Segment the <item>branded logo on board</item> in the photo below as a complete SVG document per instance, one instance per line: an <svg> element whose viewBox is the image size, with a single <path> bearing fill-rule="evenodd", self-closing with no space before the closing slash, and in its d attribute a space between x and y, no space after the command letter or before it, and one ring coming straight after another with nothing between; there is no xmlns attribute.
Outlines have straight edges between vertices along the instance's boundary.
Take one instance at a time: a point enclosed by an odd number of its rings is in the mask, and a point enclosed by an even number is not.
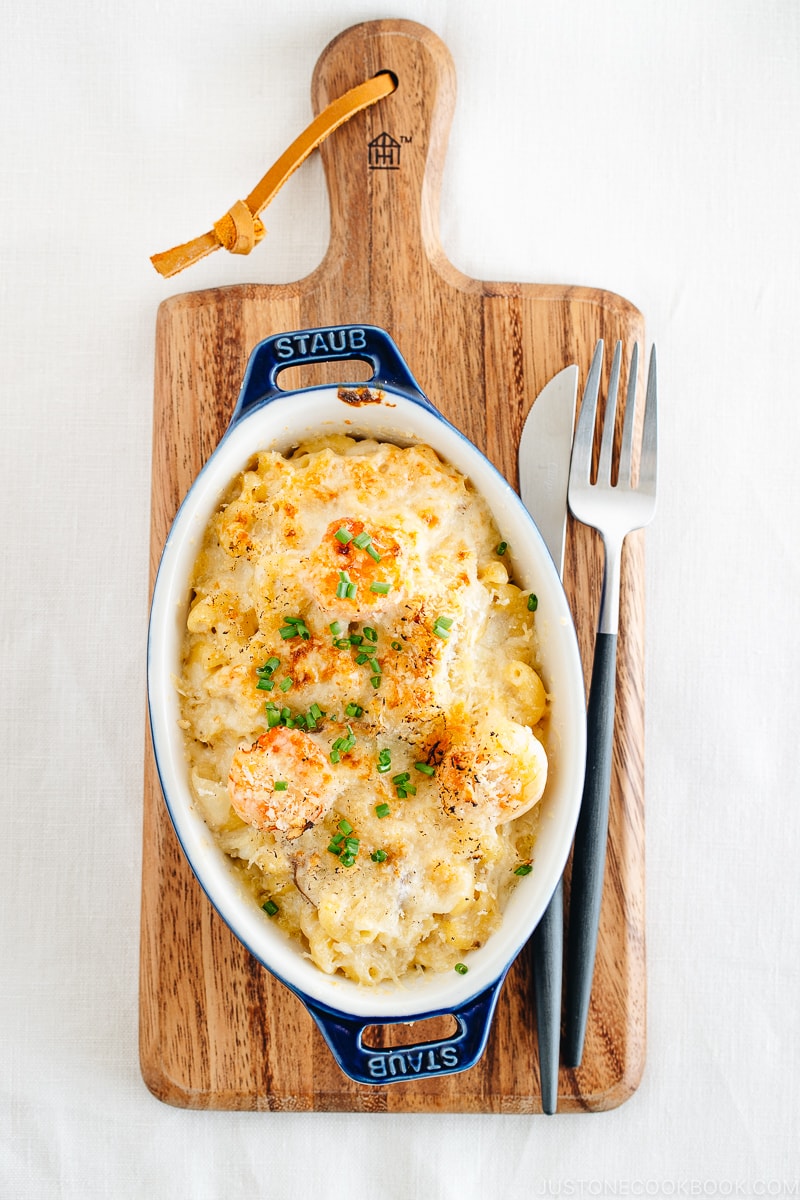
<svg viewBox="0 0 800 1200"><path fill-rule="evenodd" d="M368 143L368 153L369 169L374 170L399 170L401 165L401 151L403 146L411 144L412 136L400 135L399 141L385 130Z"/></svg>
<svg viewBox="0 0 800 1200"><path fill-rule="evenodd" d="M368 144L370 169L393 170L399 169L400 165L401 144L386 132L382 132Z"/></svg>

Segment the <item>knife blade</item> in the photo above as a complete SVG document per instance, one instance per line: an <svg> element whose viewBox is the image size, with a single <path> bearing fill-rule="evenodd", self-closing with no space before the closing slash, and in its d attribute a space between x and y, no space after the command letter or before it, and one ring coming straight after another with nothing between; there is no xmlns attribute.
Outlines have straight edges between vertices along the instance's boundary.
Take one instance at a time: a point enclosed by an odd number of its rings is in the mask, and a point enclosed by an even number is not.
<svg viewBox="0 0 800 1200"><path fill-rule="evenodd" d="M523 503L534 520L548 548L558 571L562 576L567 517L567 497L571 451L577 398L578 366L572 365L565 368L552 378L536 398L526 418L520 440L518 454L520 493Z"/></svg>
<svg viewBox="0 0 800 1200"><path fill-rule="evenodd" d="M578 366L572 365L565 368L552 378L536 398L526 418L519 444L518 462L521 499L540 531L558 571L562 576L567 522L567 495L577 396ZM560 880L546 910L531 938L543 1113L552 1114L557 1110L561 1015L563 939L563 888Z"/></svg>

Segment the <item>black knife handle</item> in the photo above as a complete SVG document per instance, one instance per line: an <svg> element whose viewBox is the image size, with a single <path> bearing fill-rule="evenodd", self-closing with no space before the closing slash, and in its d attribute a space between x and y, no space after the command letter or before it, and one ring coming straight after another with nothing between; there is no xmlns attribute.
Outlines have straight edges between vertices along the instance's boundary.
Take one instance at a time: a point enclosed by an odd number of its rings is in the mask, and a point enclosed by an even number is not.
<svg viewBox="0 0 800 1200"><path fill-rule="evenodd" d="M617 634L597 633L587 715L587 750L586 775L573 852L566 968L565 1035L565 1064L571 1068L581 1064L594 969L607 845L609 798L614 726Z"/></svg>
<svg viewBox="0 0 800 1200"><path fill-rule="evenodd" d="M552 898L532 937L533 968L542 1105L543 1112L551 1116L557 1111L559 1061L561 1024L563 937L563 885L560 879Z"/></svg>

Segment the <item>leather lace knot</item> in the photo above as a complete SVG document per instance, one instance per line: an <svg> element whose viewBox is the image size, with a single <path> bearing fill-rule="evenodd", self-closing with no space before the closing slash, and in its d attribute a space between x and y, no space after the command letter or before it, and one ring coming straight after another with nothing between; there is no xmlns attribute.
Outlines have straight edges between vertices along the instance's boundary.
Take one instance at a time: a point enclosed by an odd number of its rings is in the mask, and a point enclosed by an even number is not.
<svg viewBox="0 0 800 1200"><path fill-rule="evenodd" d="M244 201L238 199L225 215L214 223L213 228L222 247L234 254L248 254L265 235L265 228L259 217L252 214Z"/></svg>

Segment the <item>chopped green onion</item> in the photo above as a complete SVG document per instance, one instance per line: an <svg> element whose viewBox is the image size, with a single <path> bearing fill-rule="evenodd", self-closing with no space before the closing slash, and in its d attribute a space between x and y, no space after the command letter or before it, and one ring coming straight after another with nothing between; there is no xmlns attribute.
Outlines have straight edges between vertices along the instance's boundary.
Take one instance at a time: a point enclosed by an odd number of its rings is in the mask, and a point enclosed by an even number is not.
<svg viewBox="0 0 800 1200"><path fill-rule="evenodd" d="M382 862L386 860L387 854L385 850L381 849L377 849L370 856L372 861L377 862Z"/></svg>
<svg viewBox="0 0 800 1200"><path fill-rule="evenodd" d="M501 541L496 548L496 553L500 556L504 556L508 548L507 542Z"/></svg>
<svg viewBox="0 0 800 1200"><path fill-rule="evenodd" d="M527 607L529 611L536 611L538 607L538 598L535 594L531 593L528 597L527 603Z"/></svg>
<svg viewBox="0 0 800 1200"><path fill-rule="evenodd" d="M335 648L344 649L349 648L350 644L350 639L346 637L341 638L337 638L334 642Z"/></svg>
<svg viewBox="0 0 800 1200"><path fill-rule="evenodd" d="M343 627L339 621L334 621L329 625L329 629L331 633L334 637L339 637L343 632Z"/></svg>
<svg viewBox="0 0 800 1200"><path fill-rule="evenodd" d="M374 689L376 689L380 686L381 682L381 675L372 675L370 681Z"/></svg>
<svg viewBox="0 0 800 1200"><path fill-rule="evenodd" d="M338 856L340 853L340 846L336 844L334 840L332 839L327 848L328 851Z"/></svg>
<svg viewBox="0 0 800 1200"><path fill-rule="evenodd" d="M341 855L340 861L342 865L346 867L350 867L354 865L355 859L355 855L348 853Z"/></svg>
<svg viewBox="0 0 800 1200"><path fill-rule="evenodd" d="M347 638L348 643L354 646L359 646L363 643L364 639L362 635L358 634L352 634Z"/></svg>
<svg viewBox="0 0 800 1200"><path fill-rule="evenodd" d="M346 545L353 539L353 535L344 527L340 527L334 536L341 544Z"/></svg>
<svg viewBox="0 0 800 1200"><path fill-rule="evenodd" d="M267 900L261 907L268 915L273 916L279 911L277 904L271 900Z"/></svg>
<svg viewBox="0 0 800 1200"><path fill-rule="evenodd" d="M362 665L369 661L369 654L364 652L360 652L356 657L355 661L358 665Z"/></svg>
<svg viewBox="0 0 800 1200"><path fill-rule="evenodd" d="M369 664L372 670L373 674L381 674L382 669L378 660L374 657L369 659Z"/></svg>
<svg viewBox="0 0 800 1200"><path fill-rule="evenodd" d="M433 630L434 634L444 640L449 639L449 631L453 623L453 618L440 616L435 619Z"/></svg>
<svg viewBox="0 0 800 1200"><path fill-rule="evenodd" d="M355 598L357 591L357 587L356 583L352 582L347 586L346 597L349 598Z"/></svg>
<svg viewBox="0 0 800 1200"><path fill-rule="evenodd" d="M462 975L468 973L468 967L463 963L457 963L454 968L456 972Z"/></svg>
<svg viewBox="0 0 800 1200"><path fill-rule="evenodd" d="M315 701L310 707L310 713L315 720L321 719L324 715L323 712Z"/></svg>
<svg viewBox="0 0 800 1200"><path fill-rule="evenodd" d="M377 550L374 545L370 544L364 547L367 553L372 557L375 562L381 562L381 555Z"/></svg>
<svg viewBox="0 0 800 1200"><path fill-rule="evenodd" d="M280 711L280 717L284 720L290 720L291 712L288 706L283 706Z"/></svg>
<svg viewBox="0 0 800 1200"><path fill-rule="evenodd" d="M417 790L416 786L407 782L402 785L402 788L405 794L404 798L408 795L417 795Z"/></svg>
<svg viewBox="0 0 800 1200"><path fill-rule="evenodd" d="M283 626L279 631L280 635L284 640L298 636L306 640L310 639L310 633L302 617L285 617Z"/></svg>
<svg viewBox="0 0 800 1200"><path fill-rule="evenodd" d="M348 733L346 737L344 736L338 738L334 741L332 749L338 751L347 752L355 746L356 738L349 724L347 726Z"/></svg>
<svg viewBox="0 0 800 1200"><path fill-rule="evenodd" d="M373 628L368 626L364 626L363 631L364 636L371 642L376 642L378 637L377 631Z"/></svg>
<svg viewBox="0 0 800 1200"><path fill-rule="evenodd" d="M428 776L433 776L435 773L435 767L425 762L415 762L414 765L415 769Z"/></svg>
<svg viewBox="0 0 800 1200"><path fill-rule="evenodd" d="M384 595L388 594L391 589L391 585L386 582L373 582L370 586L370 590L374 593Z"/></svg>
<svg viewBox="0 0 800 1200"><path fill-rule="evenodd" d="M351 702L346 707L345 712L347 716L354 718L360 718L363 714L363 708L358 704Z"/></svg>
<svg viewBox="0 0 800 1200"><path fill-rule="evenodd" d="M387 817L390 813L390 807L388 803L381 803L375 807L375 812L378 817L381 818Z"/></svg>
<svg viewBox="0 0 800 1200"><path fill-rule="evenodd" d="M387 773L391 768L391 752L387 747L379 751L377 769L379 773Z"/></svg>
<svg viewBox="0 0 800 1200"><path fill-rule="evenodd" d="M400 642L396 641L391 641L391 647L396 651L401 651L403 647Z"/></svg>
<svg viewBox="0 0 800 1200"><path fill-rule="evenodd" d="M353 538L354 545L361 549L365 549L371 542L371 535L364 531Z"/></svg>
<svg viewBox="0 0 800 1200"><path fill-rule="evenodd" d="M398 798L402 799L406 799L408 794L404 787L398 786L396 792Z"/></svg>
<svg viewBox="0 0 800 1200"><path fill-rule="evenodd" d="M340 849L345 836L343 832L338 832L333 834L331 838L331 844Z"/></svg>
<svg viewBox="0 0 800 1200"><path fill-rule="evenodd" d="M283 679L279 685L280 690L285 693L292 688L293 682L292 677L288 676Z"/></svg>
<svg viewBox="0 0 800 1200"><path fill-rule="evenodd" d="M288 789L288 782L283 780L274 780L274 791L284 791Z"/></svg>
<svg viewBox="0 0 800 1200"><path fill-rule="evenodd" d="M524 876L529 874L533 871L532 865L528 864L523 864L514 869L514 874L520 876Z"/></svg>
<svg viewBox="0 0 800 1200"><path fill-rule="evenodd" d="M410 780L410 775L407 771L396 775L392 777L392 783L398 785L402 785Z"/></svg>
<svg viewBox="0 0 800 1200"><path fill-rule="evenodd" d="M360 840L357 838L348 837L345 841L345 847L348 853L355 855L359 852Z"/></svg>
<svg viewBox="0 0 800 1200"><path fill-rule="evenodd" d="M268 726L270 729L279 726L281 722L281 716L279 710L273 707L267 707L267 714Z"/></svg>
<svg viewBox="0 0 800 1200"><path fill-rule="evenodd" d="M338 829L346 836L353 832L353 828L350 824L346 819L342 819L338 824Z"/></svg>
<svg viewBox="0 0 800 1200"><path fill-rule="evenodd" d="M272 691L275 685L275 681L263 675L258 681L256 685L257 690L263 690Z"/></svg>
<svg viewBox="0 0 800 1200"><path fill-rule="evenodd" d="M339 570L339 582L337 586L336 594L337 598L346 598L351 595L350 588L355 588L355 584L351 581L348 572ZM355 591L351 594L355 595Z"/></svg>

